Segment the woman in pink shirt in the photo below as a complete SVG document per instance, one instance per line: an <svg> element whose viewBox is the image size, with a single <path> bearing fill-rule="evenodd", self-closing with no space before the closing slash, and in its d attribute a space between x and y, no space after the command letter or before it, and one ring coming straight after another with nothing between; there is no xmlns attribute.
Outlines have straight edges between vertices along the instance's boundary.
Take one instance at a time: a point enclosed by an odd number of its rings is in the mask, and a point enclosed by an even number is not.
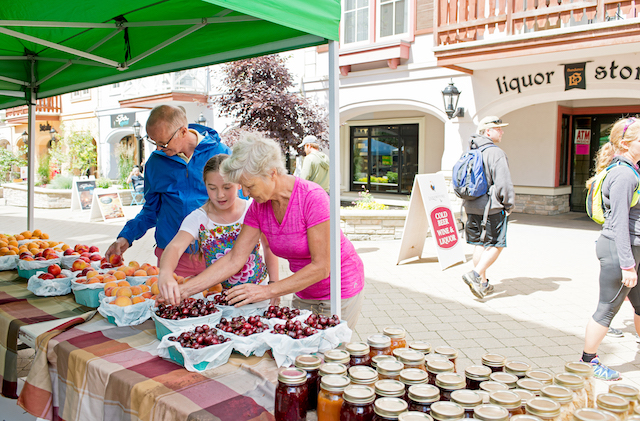
<svg viewBox="0 0 640 421"><path fill-rule="evenodd" d="M244 284L230 289L226 295L232 304L243 305L294 293L293 307L307 309L320 314L330 315L330 224L329 196L319 185L287 174L280 146L274 141L255 134L246 134L234 145L232 156L223 162L220 173L230 182L241 184L244 193L255 199L245 217L242 229L231 251L217 261L200 274L181 286L181 295L183 299L228 279L242 267L263 233L274 255L288 260L293 274L289 277L265 286ZM363 301L364 273L363 264L352 244L341 231L341 309L342 317L353 330L357 321Z"/></svg>

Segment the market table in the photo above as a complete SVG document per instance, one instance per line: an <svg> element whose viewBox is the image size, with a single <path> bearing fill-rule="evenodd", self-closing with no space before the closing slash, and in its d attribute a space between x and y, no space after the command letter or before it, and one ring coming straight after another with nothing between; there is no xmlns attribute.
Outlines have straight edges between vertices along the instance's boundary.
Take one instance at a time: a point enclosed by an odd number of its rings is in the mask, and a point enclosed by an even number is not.
<svg viewBox="0 0 640 421"><path fill-rule="evenodd" d="M18 276L17 271L2 271L0 275L0 377L2 381L1 393L4 397L17 398L17 379L18 337L19 329L23 326L42 322L79 317L73 324L83 321L95 312L94 310L76 303L73 294L54 297L40 297L27 290L27 280Z"/></svg>

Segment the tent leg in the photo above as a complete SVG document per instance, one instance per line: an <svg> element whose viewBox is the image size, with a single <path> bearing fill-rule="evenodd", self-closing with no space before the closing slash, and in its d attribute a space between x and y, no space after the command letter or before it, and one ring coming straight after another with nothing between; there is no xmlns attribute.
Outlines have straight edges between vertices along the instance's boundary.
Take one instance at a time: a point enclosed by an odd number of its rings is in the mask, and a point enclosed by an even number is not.
<svg viewBox="0 0 640 421"><path fill-rule="evenodd" d="M35 229L34 222L34 216L35 196L34 192L35 182L35 155L36 151L35 144L36 122L35 103L36 102L34 90L32 86L29 90L28 107L28 144L27 142L28 151L27 155L28 159L28 170L27 179L28 187L27 192L28 196L27 205L27 230L33 231Z"/></svg>
<svg viewBox="0 0 640 421"><path fill-rule="evenodd" d="M330 269L331 277L330 294L331 312L341 317L341 260L340 237L340 133L339 106L339 82L338 55L339 42L329 40L329 130L330 152L331 169L330 174L330 246L331 254Z"/></svg>

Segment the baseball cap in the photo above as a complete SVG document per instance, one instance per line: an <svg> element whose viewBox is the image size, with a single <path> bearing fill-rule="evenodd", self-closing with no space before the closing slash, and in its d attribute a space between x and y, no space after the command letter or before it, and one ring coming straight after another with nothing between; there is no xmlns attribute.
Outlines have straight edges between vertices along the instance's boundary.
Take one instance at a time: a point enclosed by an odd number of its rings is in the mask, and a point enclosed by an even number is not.
<svg viewBox="0 0 640 421"><path fill-rule="evenodd" d="M309 135L303 138L303 140L299 146L299 147L303 147L308 144L318 144L317 136Z"/></svg>
<svg viewBox="0 0 640 421"><path fill-rule="evenodd" d="M486 130L486 129L490 128L503 127L508 126L508 123L503 123L501 119L496 116L488 116L483 118L480 122L478 126L478 131Z"/></svg>

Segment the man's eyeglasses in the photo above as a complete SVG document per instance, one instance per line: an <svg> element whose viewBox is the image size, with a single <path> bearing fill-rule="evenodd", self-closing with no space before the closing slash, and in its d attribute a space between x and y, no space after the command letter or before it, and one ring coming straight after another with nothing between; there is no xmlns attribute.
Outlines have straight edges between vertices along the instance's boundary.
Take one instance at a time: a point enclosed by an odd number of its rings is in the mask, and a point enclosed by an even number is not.
<svg viewBox="0 0 640 421"><path fill-rule="evenodd" d="M145 137L147 141L148 141L155 146L160 148L162 149L166 149L171 141L179 130L184 126L181 126L176 130L165 144L160 144L158 143L152 139L147 135Z"/></svg>
<svg viewBox="0 0 640 421"><path fill-rule="evenodd" d="M622 135L621 140L623 140L626 132L629 127L637 121L636 118L632 117L630 117L630 119L629 117L625 126L624 126Z"/></svg>
<svg viewBox="0 0 640 421"><path fill-rule="evenodd" d="M496 120L488 122L490 124L502 124L502 120L500 119L496 119Z"/></svg>

